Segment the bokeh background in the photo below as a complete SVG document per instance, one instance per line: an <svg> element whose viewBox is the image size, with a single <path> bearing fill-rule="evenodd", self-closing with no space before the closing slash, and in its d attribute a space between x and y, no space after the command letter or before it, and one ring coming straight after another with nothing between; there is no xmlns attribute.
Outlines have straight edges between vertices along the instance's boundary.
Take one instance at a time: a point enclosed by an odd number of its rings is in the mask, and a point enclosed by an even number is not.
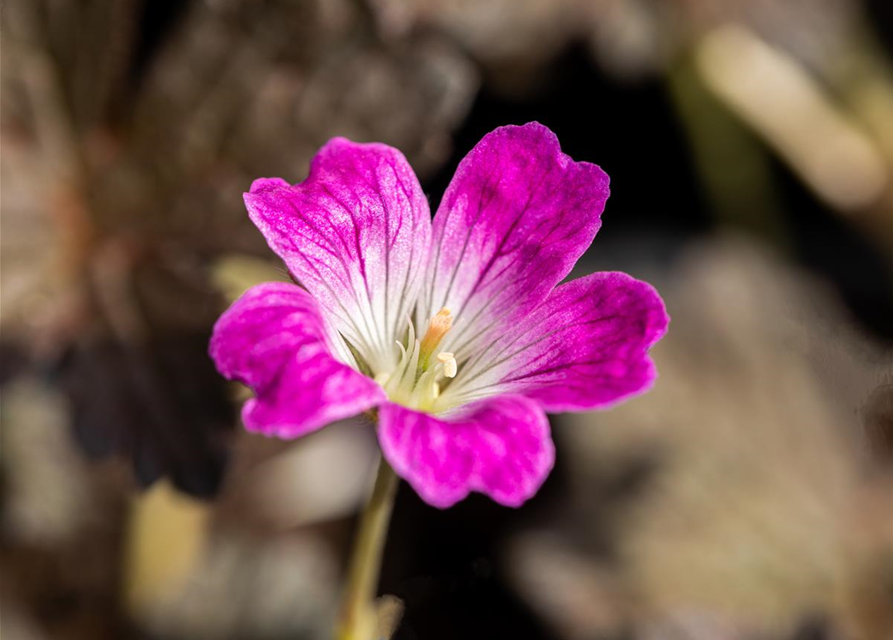
<svg viewBox="0 0 893 640"><path fill-rule="evenodd" d="M888 640L893 637L893 30L893 3L883 0L4 0L1 5L2 240L0 553L3 638L10 640L274 640L328 638L358 509L372 480L377 448L369 425L345 422L293 443L244 434L235 411L246 391L223 383L205 354L210 327L229 301L254 282L287 277L245 215L241 194L258 175L303 180L312 153L332 135L390 143L405 152L435 207L460 158L494 126L537 120L554 129L569 155L600 164L613 179L602 231L576 273L622 269L657 285L673 319L669 335L652 352L662 375L653 391L610 412L553 417L558 464L538 496L518 511L475 496L445 512L428 507L405 485L399 492L382 574L383 611L398 639L507 638L578 640Z"/></svg>

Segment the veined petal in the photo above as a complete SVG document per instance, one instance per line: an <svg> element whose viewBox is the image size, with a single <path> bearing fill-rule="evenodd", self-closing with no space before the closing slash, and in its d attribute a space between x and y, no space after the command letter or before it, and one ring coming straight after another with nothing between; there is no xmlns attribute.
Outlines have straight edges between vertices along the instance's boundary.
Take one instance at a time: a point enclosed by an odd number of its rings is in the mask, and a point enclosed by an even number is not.
<svg viewBox="0 0 893 640"><path fill-rule="evenodd" d="M420 298L420 323L445 306L454 314L454 327L440 348L454 353L460 362L479 345L486 343L534 309L567 274L592 241L600 226L600 216L609 193L607 175L593 163L575 162L561 151L557 138L549 129L537 123L500 127L484 137L461 162L434 219L432 252L426 278L427 289Z"/></svg>
<svg viewBox="0 0 893 640"><path fill-rule="evenodd" d="M471 491L481 492L503 505L517 507L535 494L554 464L554 448L546 415L536 403L520 396L506 395L471 404L446 418L418 412L393 403L385 403L379 410L379 439L384 457L399 475L408 481L426 502L440 508L446 508L465 498Z"/></svg>
<svg viewBox="0 0 893 640"><path fill-rule="evenodd" d="M406 326L406 317L413 311L430 248L431 224L429 207L414 172L400 152L383 144L358 144L339 137L324 145L311 163L308 179L293 186L280 179L257 179L244 197L250 216L275 252L283 259L294 277L314 296L335 330L342 334L360 353L375 373L391 368L396 354L394 343Z"/></svg>
<svg viewBox="0 0 893 640"><path fill-rule="evenodd" d="M334 358L327 343L324 321L313 298L298 286L288 283L266 283L251 288L224 313L215 325L210 345L210 354L222 376L246 384L257 396L244 404L242 415L247 429L282 438L294 438L318 429L331 422L356 415L377 405L386 399L382 388L372 380Z"/></svg>
<svg viewBox="0 0 893 640"><path fill-rule="evenodd" d="M557 286L541 306L481 352L468 364L455 388L450 389L455 403L498 393L519 393L536 400L548 411L568 411L604 408L649 389L657 374L647 350L666 333L669 319L662 300L653 287L624 273L601 272Z"/></svg>

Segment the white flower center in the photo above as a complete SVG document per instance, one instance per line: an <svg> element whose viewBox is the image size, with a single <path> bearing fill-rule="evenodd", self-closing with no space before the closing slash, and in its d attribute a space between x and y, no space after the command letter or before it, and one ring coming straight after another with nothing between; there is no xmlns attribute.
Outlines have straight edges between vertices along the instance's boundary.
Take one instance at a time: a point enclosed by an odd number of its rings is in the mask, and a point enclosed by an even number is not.
<svg viewBox="0 0 893 640"><path fill-rule="evenodd" d="M420 340L416 339L414 324L409 320L406 344L400 342L396 343L400 353L399 361L394 371L378 373L374 379L382 386L390 399L399 404L425 412L435 412L440 409L437 402L443 385L456 376L458 369L458 364L453 353L436 351L445 334L452 328L452 316L448 309L443 309L429 320L427 331Z"/></svg>

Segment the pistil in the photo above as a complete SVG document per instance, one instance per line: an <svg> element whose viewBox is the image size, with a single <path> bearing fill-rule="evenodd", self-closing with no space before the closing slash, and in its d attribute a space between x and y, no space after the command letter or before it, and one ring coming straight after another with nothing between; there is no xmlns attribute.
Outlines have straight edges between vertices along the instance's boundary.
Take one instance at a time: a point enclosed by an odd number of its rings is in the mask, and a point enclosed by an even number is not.
<svg viewBox="0 0 893 640"><path fill-rule="evenodd" d="M452 316L450 311L446 308L442 308L429 322L427 330L420 343L420 365L423 370L427 369L429 363L431 358L435 353L435 351L446 334L452 327Z"/></svg>

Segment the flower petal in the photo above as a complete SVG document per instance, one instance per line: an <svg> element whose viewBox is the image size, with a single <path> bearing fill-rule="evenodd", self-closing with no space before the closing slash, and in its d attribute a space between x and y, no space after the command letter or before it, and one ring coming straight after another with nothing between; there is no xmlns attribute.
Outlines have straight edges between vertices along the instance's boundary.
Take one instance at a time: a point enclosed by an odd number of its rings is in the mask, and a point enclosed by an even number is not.
<svg viewBox="0 0 893 640"><path fill-rule="evenodd" d="M224 313L215 325L210 345L210 354L222 375L251 387L257 396L244 404L242 415L247 429L283 438L295 438L320 428L331 422L356 415L377 405L386 399L382 388L372 380L334 358L327 343L324 322L312 297L298 286L288 283L266 283L251 288Z"/></svg>
<svg viewBox="0 0 893 640"><path fill-rule="evenodd" d="M446 508L465 498L470 491L482 492L503 505L517 507L535 494L554 465L554 450L547 418L535 402L520 396L506 395L471 404L447 418L421 413L393 403L382 404L379 411L379 438L384 456L398 474L409 482L426 502L440 508Z"/></svg>
<svg viewBox="0 0 893 640"><path fill-rule="evenodd" d="M430 248L431 224L429 207L414 172L400 152L383 144L358 144L338 137L325 145L311 162L309 178L293 187L280 179L263 179L255 181L245 199L249 214L274 251L284 260L292 274L316 299L334 328L350 341L376 373L389 368L397 354L393 343L404 330L406 317L413 311Z"/></svg>
<svg viewBox="0 0 893 640"><path fill-rule="evenodd" d="M454 330L445 339L442 349L455 353L460 361L478 345L483 344L535 308L567 274L592 241L600 226L600 216L609 193L607 175L593 163L576 162L561 152L557 137L547 128L537 123L500 127L484 137L461 162L437 212L433 226L434 243L426 280L430 289L422 294L419 322L446 306L455 316Z"/></svg>
<svg viewBox="0 0 893 640"><path fill-rule="evenodd" d="M652 286L623 273L601 272L558 286L541 306L470 361L452 390L455 403L498 393L519 393L536 400L548 411L568 411L604 408L649 389L657 375L654 365L647 352L666 332L669 319L662 300Z"/></svg>

